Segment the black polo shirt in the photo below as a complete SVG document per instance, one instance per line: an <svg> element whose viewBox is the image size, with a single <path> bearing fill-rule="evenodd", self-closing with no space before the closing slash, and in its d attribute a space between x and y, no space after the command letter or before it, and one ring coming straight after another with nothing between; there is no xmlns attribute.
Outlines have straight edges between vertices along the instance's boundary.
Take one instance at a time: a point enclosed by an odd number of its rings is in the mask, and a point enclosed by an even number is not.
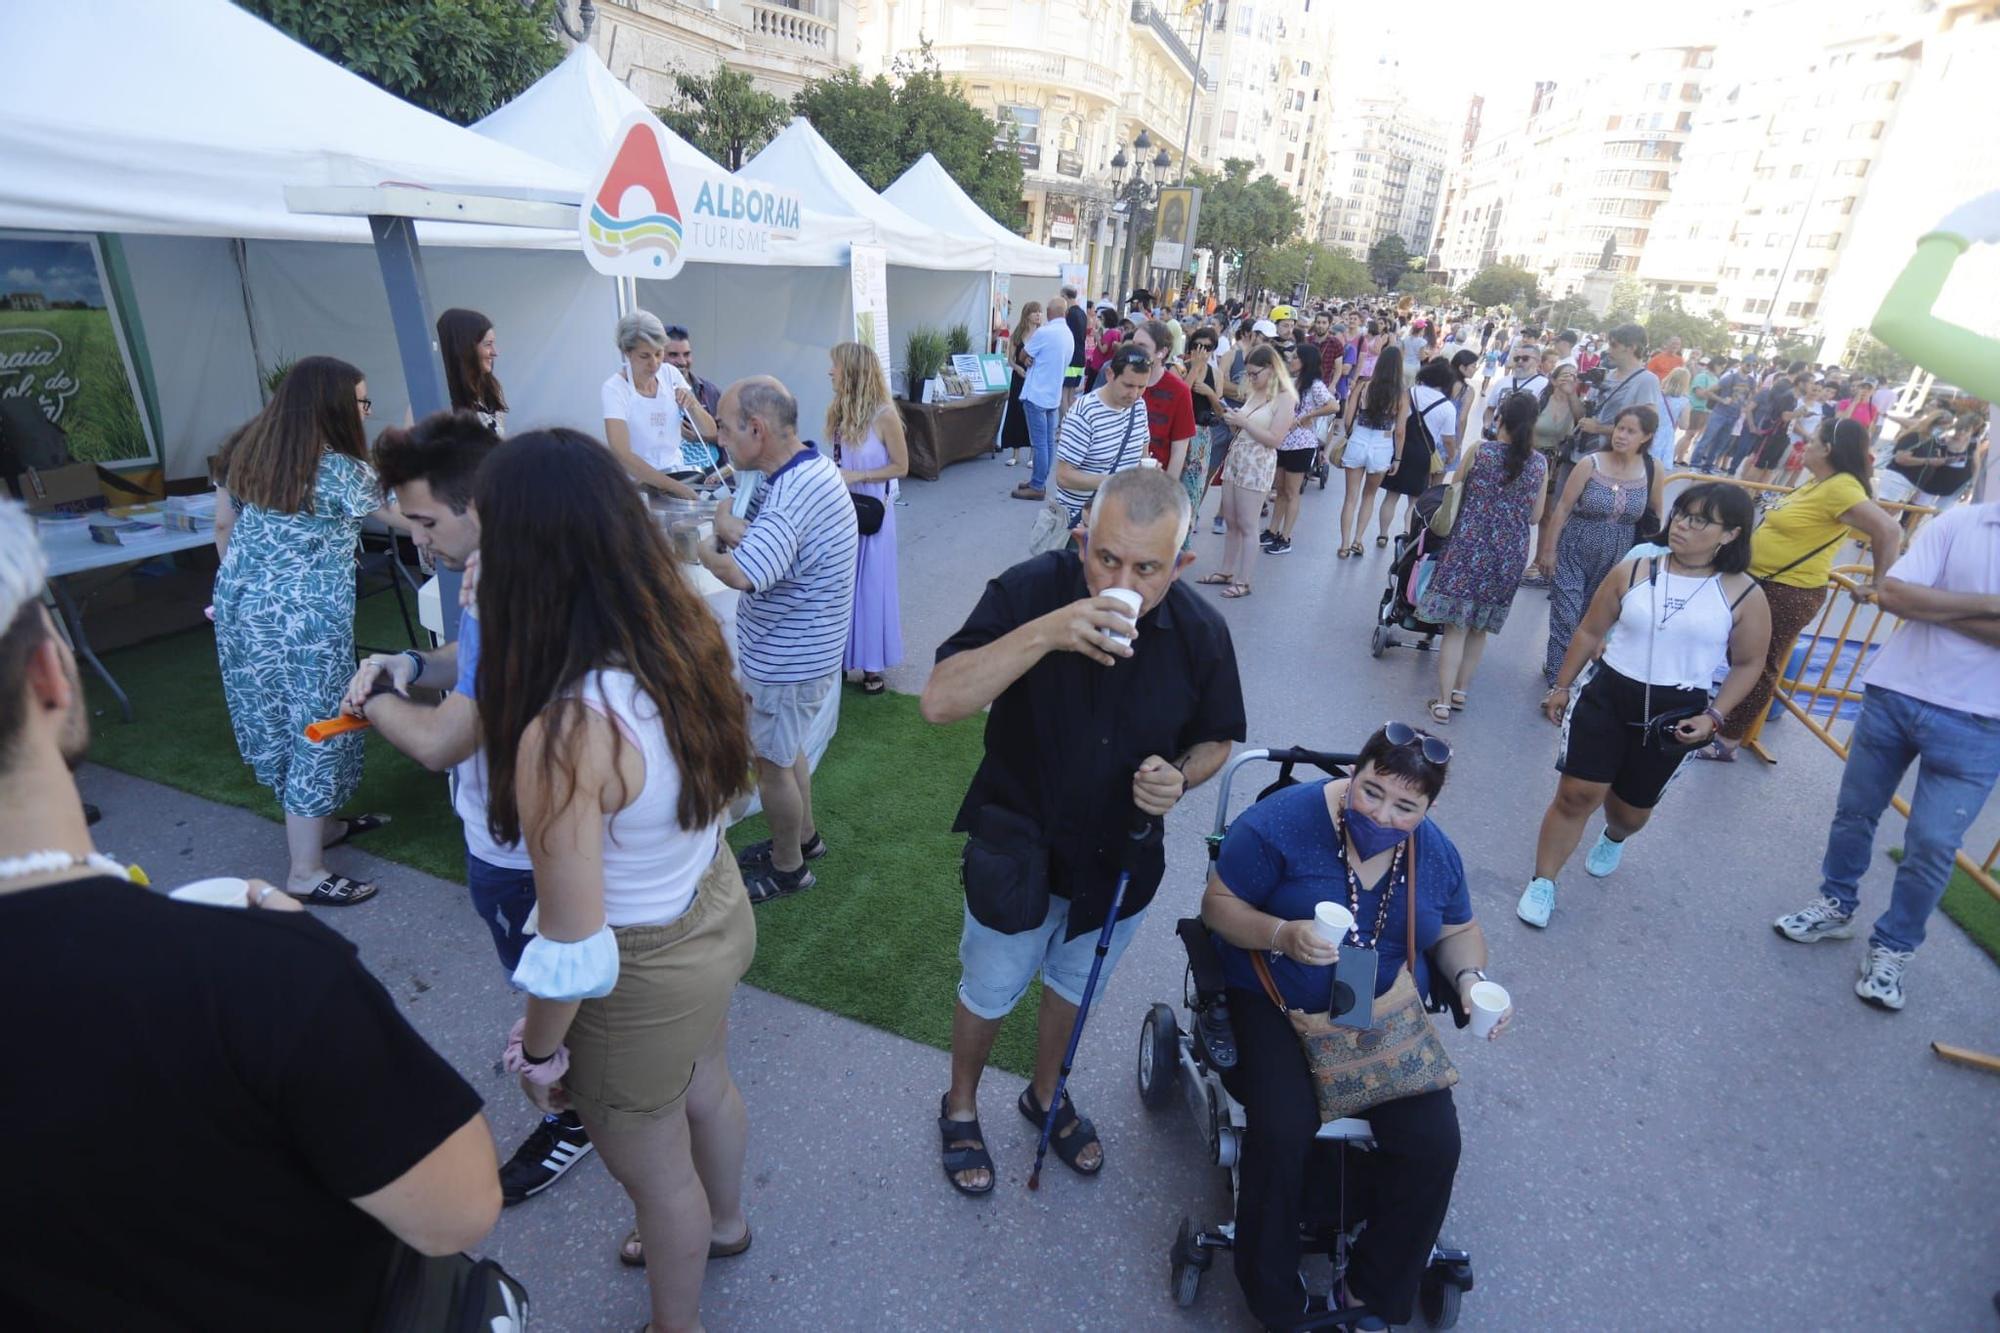
<svg viewBox="0 0 2000 1333"><path fill-rule="evenodd" d="M1035 819L1046 832L1051 851L1051 891L1071 900L1068 937L1102 927L1134 817L1132 774L1149 754L1174 760L1199 743L1245 739L1246 717L1232 641L1220 612L1176 581L1160 604L1141 617L1133 655L1106 667L1068 650L1049 652L993 701L985 731L985 754L965 797L953 829L966 832L975 813L991 803ZM937 661L987 645L1034 619L1089 596L1080 555L1061 550L1013 566L992 580L963 627L937 649ZM1164 873L1164 852L1156 841L1136 866L1119 915L1130 917L1149 904Z"/></svg>

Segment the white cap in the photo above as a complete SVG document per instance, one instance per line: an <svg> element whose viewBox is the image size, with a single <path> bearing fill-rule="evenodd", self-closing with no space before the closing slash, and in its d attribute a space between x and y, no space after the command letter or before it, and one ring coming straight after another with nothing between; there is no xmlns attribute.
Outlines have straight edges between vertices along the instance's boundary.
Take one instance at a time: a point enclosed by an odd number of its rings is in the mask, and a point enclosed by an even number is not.
<svg viewBox="0 0 2000 1333"><path fill-rule="evenodd" d="M1267 319L1255 321L1252 327L1253 331L1268 338L1275 338L1277 334L1275 324Z"/></svg>
<svg viewBox="0 0 2000 1333"><path fill-rule="evenodd" d="M0 499L0 633L10 626L21 608L40 597L47 583L47 563L34 520L22 505L12 500Z"/></svg>

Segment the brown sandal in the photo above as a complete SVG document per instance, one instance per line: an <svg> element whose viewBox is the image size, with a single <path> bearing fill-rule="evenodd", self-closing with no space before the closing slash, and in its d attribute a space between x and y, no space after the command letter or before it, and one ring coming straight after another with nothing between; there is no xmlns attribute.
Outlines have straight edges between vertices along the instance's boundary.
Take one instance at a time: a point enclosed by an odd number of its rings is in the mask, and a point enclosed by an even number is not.
<svg viewBox="0 0 2000 1333"><path fill-rule="evenodd" d="M1233 575L1217 572L1203 576L1195 581L1198 585L1209 586L1221 586L1226 587L1234 584Z"/></svg>
<svg viewBox="0 0 2000 1333"><path fill-rule="evenodd" d="M645 1267L646 1261L638 1229L634 1227L620 1246L619 1259L624 1266ZM746 1221L746 1229L742 1238L738 1241L727 1244L711 1241L708 1256L711 1260L736 1256L745 1253L751 1246L754 1234Z"/></svg>
<svg viewBox="0 0 2000 1333"><path fill-rule="evenodd" d="M1221 595L1226 598L1237 599L1251 595L1252 587L1248 583L1234 582L1224 589Z"/></svg>

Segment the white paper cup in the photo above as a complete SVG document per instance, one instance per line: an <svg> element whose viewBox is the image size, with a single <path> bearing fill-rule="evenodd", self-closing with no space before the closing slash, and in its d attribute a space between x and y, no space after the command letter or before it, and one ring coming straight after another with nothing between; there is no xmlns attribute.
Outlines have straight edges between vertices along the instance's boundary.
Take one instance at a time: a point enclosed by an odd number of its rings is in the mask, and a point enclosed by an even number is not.
<svg viewBox="0 0 2000 1333"><path fill-rule="evenodd" d="M1510 1006L1511 1000L1507 991L1497 983L1481 980L1472 986L1467 994L1471 1031L1475 1037L1484 1038L1489 1035Z"/></svg>
<svg viewBox="0 0 2000 1333"><path fill-rule="evenodd" d="M1325 939L1336 945L1343 944L1354 923L1354 917L1347 906L1334 901L1325 901L1317 904L1315 910L1315 924L1318 931Z"/></svg>
<svg viewBox="0 0 2000 1333"><path fill-rule="evenodd" d="M1142 605L1142 596L1134 590L1119 588L1110 588L1100 595L1118 601L1127 608L1129 621L1131 619L1136 632L1136 621ZM1107 635L1115 642L1129 647L1132 641L1131 635L1107 631Z"/></svg>
<svg viewBox="0 0 2000 1333"><path fill-rule="evenodd" d="M237 908L247 908L249 904L247 880L234 877L217 877L198 881L173 889L168 896L174 900Z"/></svg>

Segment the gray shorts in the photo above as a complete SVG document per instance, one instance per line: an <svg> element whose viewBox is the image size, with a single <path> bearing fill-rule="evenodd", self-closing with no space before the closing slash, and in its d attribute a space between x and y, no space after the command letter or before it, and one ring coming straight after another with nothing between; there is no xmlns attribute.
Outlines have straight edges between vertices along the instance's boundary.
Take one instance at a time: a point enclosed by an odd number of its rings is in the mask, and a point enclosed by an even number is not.
<svg viewBox="0 0 2000 1333"><path fill-rule="evenodd" d="M750 700L749 732L756 756L777 765L792 765L806 749L806 740L818 712L840 681L841 673L837 669L819 678L802 682L776 684L745 678L744 685Z"/></svg>

